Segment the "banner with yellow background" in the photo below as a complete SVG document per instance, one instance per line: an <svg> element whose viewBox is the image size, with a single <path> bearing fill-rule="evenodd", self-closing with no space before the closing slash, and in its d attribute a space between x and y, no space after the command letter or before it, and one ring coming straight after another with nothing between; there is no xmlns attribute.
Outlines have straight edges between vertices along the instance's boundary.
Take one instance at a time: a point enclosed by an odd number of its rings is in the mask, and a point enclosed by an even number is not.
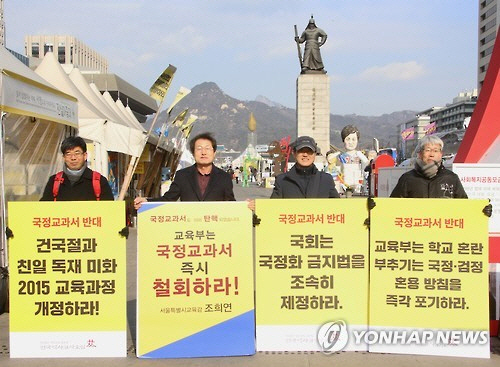
<svg viewBox="0 0 500 367"><path fill-rule="evenodd" d="M137 355L142 358L166 358L247 355L255 353L255 332L252 233L252 213L245 202L172 202L168 203L144 203L138 213L138 278L137 301Z"/></svg>
<svg viewBox="0 0 500 367"><path fill-rule="evenodd" d="M125 223L124 202L99 201L101 202L8 202L8 223L15 236L9 240L10 302L10 356L14 358L57 357L126 357L126 239L119 234Z"/></svg>
<svg viewBox="0 0 500 367"><path fill-rule="evenodd" d="M488 204L488 200L454 199L413 199L377 198L370 215L370 333L358 338L369 343L369 352L383 352L476 357L489 357L488 266L488 218L481 210Z"/></svg>
<svg viewBox="0 0 500 367"><path fill-rule="evenodd" d="M366 331L368 320L368 228L364 223L368 216L367 201L362 199L339 200L329 199L289 199L263 200L257 199L256 212L261 222L256 228L256 338L258 351L325 351L326 346L322 340L330 344L330 327L326 335L318 335L318 329L327 323L348 325L349 333ZM344 350L367 350L364 345L345 344Z"/></svg>

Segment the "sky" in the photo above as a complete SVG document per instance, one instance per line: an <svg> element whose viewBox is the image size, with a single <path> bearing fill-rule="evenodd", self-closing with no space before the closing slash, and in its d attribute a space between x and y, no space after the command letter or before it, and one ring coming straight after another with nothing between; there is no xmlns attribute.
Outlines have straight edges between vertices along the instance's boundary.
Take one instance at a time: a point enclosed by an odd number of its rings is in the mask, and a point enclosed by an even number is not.
<svg viewBox="0 0 500 367"><path fill-rule="evenodd" d="M290 108L296 108L296 81L301 72L294 35L294 24L302 33L312 13L318 26L329 35L320 52L330 80L330 113L344 115L352 114L375 116L402 110L420 111L435 106L444 106L461 92L472 91L477 85L478 0L472 0L260 0L21 0L4 0L4 19L6 27L6 47L24 54L24 35L55 34L73 35L108 59L110 73L114 73L146 93L165 68L171 63L177 70L166 99L165 109L181 87L191 88L203 82L215 82L227 95L244 101L253 100L260 95Z"/></svg>

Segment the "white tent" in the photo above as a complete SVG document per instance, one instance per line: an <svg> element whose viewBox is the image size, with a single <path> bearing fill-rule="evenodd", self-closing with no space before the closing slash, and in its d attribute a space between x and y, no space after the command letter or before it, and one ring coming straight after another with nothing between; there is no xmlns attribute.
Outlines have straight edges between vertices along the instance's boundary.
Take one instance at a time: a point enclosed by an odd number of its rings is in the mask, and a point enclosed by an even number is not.
<svg viewBox="0 0 500 367"><path fill-rule="evenodd" d="M141 128L145 130L143 125L137 120L137 118L133 112L128 105L124 107L127 113L131 118L133 120L137 122Z"/></svg>
<svg viewBox="0 0 500 367"><path fill-rule="evenodd" d="M115 114L113 110L109 108L102 98L94 92L87 81L81 73L78 68L73 68L68 75L70 79L83 95L110 120L116 123L119 123L124 126L127 126L127 124L120 122L120 118Z"/></svg>
<svg viewBox="0 0 500 367"><path fill-rule="evenodd" d="M95 143L95 156L90 158L95 162L94 168L106 176L108 175L107 154L105 144L104 126L108 118L86 98L74 84L61 66L52 52L48 52L35 70L36 73L44 78L61 90L67 93L74 95L78 98L78 135Z"/></svg>
<svg viewBox="0 0 500 367"><path fill-rule="evenodd" d="M118 104L114 101L109 92L105 91L102 95L106 103L121 117L123 122L125 122L129 125L130 133L128 138L129 142L129 154L135 157L140 157L142 153L144 146L146 142L146 132L141 126L137 127L134 127L133 124L125 113L125 111L120 110ZM123 105L120 100L120 104Z"/></svg>
<svg viewBox="0 0 500 367"><path fill-rule="evenodd" d="M181 169L192 165L196 162L192 154L187 146L186 142L184 142L182 150L182 154L179 160L179 162L176 169L176 172Z"/></svg>
<svg viewBox="0 0 500 367"><path fill-rule="evenodd" d="M60 123L77 128L77 102L75 97L61 91L49 83L43 78L38 75L12 55L6 48L0 46L0 108L3 112L43 119Z"/></svg>
<svg viewBox="0 0 500 367"><path fill-rule="evenodd" d="M60 159L59 148L67 126L77 128L78 109L76 97L60 91L30 69L16 58L4 47L0 47L0 206L1 210L0 221L0 266L7 266L7 249L5 237L6 200L38 200L42 189Z"/></svg>
<svg viewBox="0 0 500 367"><path fill-rule="evenodd" d="M262 160L262 156L257 152L253 145L249 144L247 147L238 157L233 160L231 164L233 168L238 167L244 166L245 162L245 160L249 160L258 161Z"/></svg>
<svg viewBox="0 0 500 367"><path fill-rule="evenodd" d="M92 91L107 107L120 121L120 125L114 125L106 126L105 132L108 139L109 150L112 151L122 152L122 144L117 142L126 142L126 146L127 148L125 153L138 158L142 152L143 147L142 138L143 132L131 128L124 116L121 115L117 110L113 100L107 91L102 95L94 83L90 83L89 85ZM105 95L109 95L110 101L106 100Z"/></svg>
<svg viewBox="0 0 500 367"><path fill-rule="evenodd" d="M122 116L118 115L108 104L104 99L93 83L89 84L78 69L74 68L69 74L69 78L88 100L92 102L108 119L104 127L104 136L105 146L108 151L113 151L123 153L129 155L136 155L139 148L142 151L143 147L139 147L134 141L136 136L142 136L144 131L141 126L131 126L131 123Z"/></svg>
<svg viewBox="0 0 500 367"><path fill-rule="evenodd" d="M131 125L137 129L145 132L145 130L143 127L134 115L130 115L126 108L120 99L117 99L116 102L115 102L119 109L122 113L127 119Z"/></svg>

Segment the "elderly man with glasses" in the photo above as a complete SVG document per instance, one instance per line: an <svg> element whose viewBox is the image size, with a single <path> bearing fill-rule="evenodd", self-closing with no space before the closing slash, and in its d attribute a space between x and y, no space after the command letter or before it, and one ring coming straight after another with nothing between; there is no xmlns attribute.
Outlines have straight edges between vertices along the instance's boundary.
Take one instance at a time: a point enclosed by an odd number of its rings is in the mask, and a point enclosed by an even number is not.
<svg viewBox="0 0 500 367"><path fill-rule="evenodd" d="M467 198L467 195L457 175L443 166L442 160L444 143L439 137L432 135L428 135L419 140L415 151L416 155L415 165L412 170L402 175L390 196L392 197L413 198Z"/></svg>

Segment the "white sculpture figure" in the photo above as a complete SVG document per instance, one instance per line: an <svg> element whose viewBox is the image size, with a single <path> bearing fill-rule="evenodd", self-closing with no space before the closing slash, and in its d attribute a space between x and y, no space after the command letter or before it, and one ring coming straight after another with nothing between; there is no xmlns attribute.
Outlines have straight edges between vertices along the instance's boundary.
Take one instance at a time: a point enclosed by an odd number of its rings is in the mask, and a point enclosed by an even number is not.
<svg viewBox="0 0 500 367"><path fill-rule="evenodd" d="M339 176L340 172L340 168L338 160L338 157L340 153L340 151L334 150L329 150L326 154L326 160L327 162L324 168L324 171L332 175L337 190L339 193L341 189L340 184Z"/></svg>
<svg viewBox="0 0 500 367"><path fill-rule="evenodd" d="M361 151L357 150L358 143L360 134L358 129L354 126L348 125L341 130L341 135L346 151L338 156L338 159L340 163L340 178L342 185L341 185L347 197L349 197L354 193L360 194L364 181L364 168L369 164L369 160Z"/></svg>

